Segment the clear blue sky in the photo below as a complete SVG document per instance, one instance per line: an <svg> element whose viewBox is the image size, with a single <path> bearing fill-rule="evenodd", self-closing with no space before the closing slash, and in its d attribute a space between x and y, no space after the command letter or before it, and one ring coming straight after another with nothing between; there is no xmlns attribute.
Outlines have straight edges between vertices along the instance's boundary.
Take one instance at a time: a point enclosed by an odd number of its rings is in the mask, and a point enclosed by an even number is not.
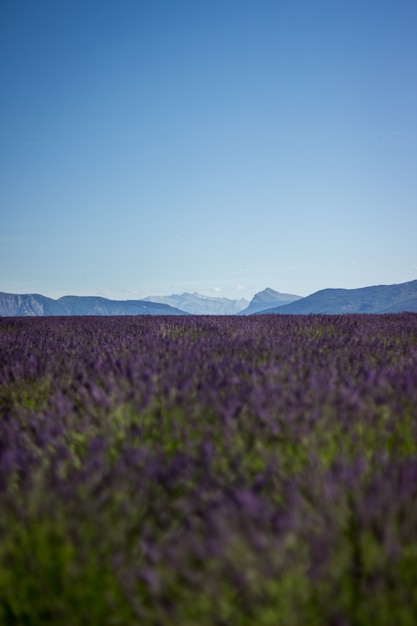
<svg viewBox="0 0 417 626"><path fill-rule="evenodd" d="M417 0L20 0L6 0L0 7L0 292L95 295L125 299L190 291L233 298L248 297L268 286L280 291L305 295L326 287L356 288L368 285L398 283L417 279Z"/></svg>

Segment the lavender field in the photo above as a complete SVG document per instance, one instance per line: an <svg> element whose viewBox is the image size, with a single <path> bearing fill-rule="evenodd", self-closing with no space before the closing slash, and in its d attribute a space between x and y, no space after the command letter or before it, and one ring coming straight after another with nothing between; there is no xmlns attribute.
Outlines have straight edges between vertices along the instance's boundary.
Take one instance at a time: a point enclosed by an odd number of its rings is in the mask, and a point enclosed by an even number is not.
<svg viewBox="0 0 417 626"><path fill-rule="evenodd" d="M415 626L417 611L417 314L388 315L209 317L0 318L0 625L143 626Z"/></svg>

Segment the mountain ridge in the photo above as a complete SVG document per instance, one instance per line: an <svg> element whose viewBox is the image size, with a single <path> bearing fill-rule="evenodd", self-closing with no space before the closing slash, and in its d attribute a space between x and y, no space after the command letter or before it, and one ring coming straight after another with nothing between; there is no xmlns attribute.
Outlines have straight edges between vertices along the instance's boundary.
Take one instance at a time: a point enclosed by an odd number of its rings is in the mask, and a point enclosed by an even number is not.
<svg viewBox="0 0 417 626"><path fill-rule="evenodd" d="M201 295L196 292L185 292L181 294L174 294L166 296L147 296L144 301L167 304L191 314L224 315L236 314L250 304L246 299L242 298L238 300L234 300L223 297L217 297Z"/></svg>
<svg viewBox="0 0 417 626"><path fill-rule="evenodd" d="M267 314L271 313L292 315L301 314L332 314L355 313L376 313L417 312L417 280L390 285L377 285L353 289L331 288L320 290L295 302L283 306L263 310L258 314Z"/></svg>
<svg viewBox="0 0 417 626"><path fill-rule="evenodd" d="M272 313L289 315L318 314L417 312L417 279L405 283L371 286L354 289L332 288L323 289L304 297L278 292L268 287L262 291L255 294L250 303L246 299L234 300L186 293L169 296L153 296L140 300L112 300L99 296L63 296L55 300L40 294L13 294L0 292L0 317L35 316L118 315L177 315L226 314L247 315ZM149 298L156 298L168 301L173 298L188 300L188 309L190 305L190 297L197 309L195 313L173 306L165 302L155 302ZM237 310L241 304L247 304L246 308ZM230 307L227 311L220 306ZM204 303L210 307L204 309ZM293 298L289 303L287 298Z"/></svg>
<svg viewBox="0 0 417 626"><path fill-rule="evenodd" d="M263 310L278 306L280 307L293 302L302 298L302 296L278 292L269 287L268 287L262 291L256 293L253 297L247 308L237 313L240 315L249 315L257 313Z"/></svg>
<svg viewBox="0 0 417 626"><path fill-rule="evenodd" d="M188 315L187 313L168 305L134 300L118 301L96 296L63 296L55 300L39 294L12 294L0 292L0 316L6 317L35 316L72 316L83 315L90 316L95 315L99 316L114 315Z"/></svg>

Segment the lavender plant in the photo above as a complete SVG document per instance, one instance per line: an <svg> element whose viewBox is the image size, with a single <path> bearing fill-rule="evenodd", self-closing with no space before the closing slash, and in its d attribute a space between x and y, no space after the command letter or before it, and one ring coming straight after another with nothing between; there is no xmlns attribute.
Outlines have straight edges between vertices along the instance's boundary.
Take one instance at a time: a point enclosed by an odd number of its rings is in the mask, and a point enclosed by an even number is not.
<svg viewBox="0 0 417 626"><path fill-rule="evenodd" d="M0 624L39 626L47 624L91 625L266 626L332 625L336 626L415 625L417 602L417 314L391 315L210 317L0 318Z"/></svg>

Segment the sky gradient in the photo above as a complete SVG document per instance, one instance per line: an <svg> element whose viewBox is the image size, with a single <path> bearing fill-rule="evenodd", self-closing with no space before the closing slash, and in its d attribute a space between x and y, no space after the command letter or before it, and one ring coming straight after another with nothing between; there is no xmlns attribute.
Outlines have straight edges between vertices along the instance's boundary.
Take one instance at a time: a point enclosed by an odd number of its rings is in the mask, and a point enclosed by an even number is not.
<svg viewBox="0 0 417 626"><path fill-rule="evenodd" d="M306 295L327 287L359 288L367 285L401 283L417 278L417 6L416 0L293 0L125 0L103 1L9 0L0 6L0 241L0 292L39 293L55 298L66 294L103 296L118 300L188 291L234 298L247 297L269 286L278 291Z"/></svg>

